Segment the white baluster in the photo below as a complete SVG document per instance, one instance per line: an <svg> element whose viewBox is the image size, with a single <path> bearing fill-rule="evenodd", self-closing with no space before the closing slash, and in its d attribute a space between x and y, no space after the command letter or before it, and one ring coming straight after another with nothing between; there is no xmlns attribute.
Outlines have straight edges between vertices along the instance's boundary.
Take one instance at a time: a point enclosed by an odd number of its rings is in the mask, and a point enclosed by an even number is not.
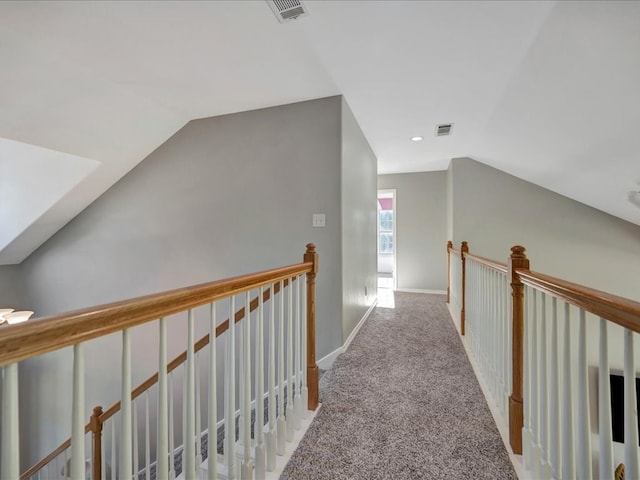
<svg viewBox="0 0 640 480"><path fill-rule="evenodd" d="M293 284L292 279L289 279L289 286L287 290L288 305L287 318L287 367L287 396L286 417L287 421L286 432L287 433L286 438L288 442L292 442L293 440L295 422L294 421L293 390L294 383L293 378L293 370L294 368L293 361Z"/></svg>
<svg viewBox="0 0 640 480"><path fill-rule="evenodd" d="M195 336L194 332L195 328L194 310L190 309L188 313L187 346L187 353L185 377L186 385L184 396L184 401L186 406L185 415L185 429L183 463L183 473L186 479L195 479L196 477L195 428L195 357L194 348Z"/></svg>
<svg viewBox="0 0 640 480"><path fill-rule="evenodd" d="M244 356L243 367L244 382L241 387L243 392L243 403L242 407L244 415L243 433L244 455L242 466L242 480L249 480L253 475L253 463L251 457L251 339L250 316L250 292L246 292L245 298L246 306L246 315L243 324L243 352Z"/></svg>
<svg viewBox="0 0 640 480"><path fill-rule="evenodd" d="M264 293L264 287L260 287L258 302L258 307L256 317L256 374L255 411L256 424L254 428L255 460L255 477L259 479L265 477L266 473L266 465L264 435L264 305L263 301Z"/></svg>
<svg viewBox="0 0 640 480"><path fill-rule="evenodd" d="M478 339L477 346L478 353L477 356L478 364L480 368L481 375L489 393L491 391L490 358L488 345L489 339L488 331L491 331L491 316L490 307L491 283L489 271L483 265L479 265L480 275L480 279L483 284L482 301L481 311L475 322L470 318L470 327L474 335Z"/></svg>
<svg viewBox="0 0 640 480"><path fill-rule="evenodd" d="M532 391L531 384L532 380L531 373L531 318L532 304L531 289L525 286L525 316L523 330L524 334L523 349L523 426L522 440L523 452L523 459L526 470L532 470L532 458L533 454L532 445L532 423L531 412L532 408L531 395Z"/></svg>
<svg viewBox="0 0 640 480"><path fill-rule="evenodd" d="M482 320L484 328L478 328L481 340L480 349L481 367L485 378L489 377L488 373L489 369L488 364L488 348L487 346L488 338L487 332L489 328L488 324L490 316L489 307L489 301L491 285L487 269L483 266L482 268L483 272L483 280L485 283L485 290L484 294ZM488 384L490 386L490 380Z"/></svg>
<svg viewBox="0 0 640 480"><path fill-rule="evenodd" d="M549 461L549 419L548 392L549 388L547 379L548 361L547 338L546 305L546 295L541 292L540 325L540 340L539 391L540 395L539 400L539 426L540 430L539 439L541 455L540 456L540 467L541 477L546 479L551 477L551 471Z"/></svg>
<svg viewBox="0 0 640 480"><path fill-rule="evenodd" d="M63 464L65 469L69 468L68 467L68 463L67 463L69 460L68 456L69 454L69 448L68 448L64 450L64 459ZM4 478L3 476L2 478ZM115 443L114 444L115 446ZM70 471L69 472L70 474Z"/></svg>
<svg viewBox="0 0 640 480"><path fill-rule="evenodd" d="M201 411L201 390L199 368L199 355L197 352L195 355L195 403L196 447L196 471L200 471L200 468L203 462L202 457L202 434Z"/></svg>
<svg viewBox="0 0 640 480"><path fill-rule="evenodd" d="M217 477L217 381L216 358L216 329L217 325L216 314L216 304L211 302L210 309L210 317L209 340L210 351L209 360L209 388L208 421L208 476L209 480L215 480Z"/></svg>
<svg viewBox="0 0 640 480"><path fill-rule="evenodd" d="M528 320L530 324L531 332L531 340L530 344L531 350L530 364L531 376L530 390L531 408L531 446L532 454L531 463L535 478L540 478L539 468L541 455L539 438L540 432L539 405L539 399L540 383L538 373L538 340L537 336L538 324L538 312L537 291L531 288L532 308L532 315Z"/></svg>
<svg viewBox="0 0 640 480"><path fill-rule="evenodd" d="M72 424L71 451L71 478L74 480L85 480L85 435L84 430L85 420L84 416L85 414L84 397L85 393L84 380L84 345L82 343L74 345L73 378Z"/></svg>
<svg viewBox="0 0 640 480"><path fill-rule="evenodd" d="M294 384L295 386L292 393L294 394L294 425L296 430L301 430L302 408L300 392L300 372L301 348L300 339L301 335L300 328L300 296L299 292L300 280L298 276L292 284L295 294L294 325L294 373Z"/></svg>
<svg viewBox="0 0 640 480"><path fill-rule="evenodd" d="M561 449L560 438L560 401L559 380L558 337L557 299L553 296L552 301L551 345L550 360L550 421L549 444L551 475L555 478L560 478L561 472L560 464L561 460L560 449Z"/></svg>
<svg viewBox="0 0 640 480"><path fill-rule="evenodd" d="M502 378L501 385L502 389L501 396L501 402L502 414L504 419L508 419L508 398L510 390L508 384L508 379L509 375L508 366L510 362L510 357L508 354L511 344L508 327L509 321L508 310L506 300L506 277L501 272L500 277L500 288L501 328L501 352Z"/></svg>
<svg viewBox="0 0 640 480"><path fill-rule="evenodd" d="M240 340L238 343L238 357L239 361L238 366L238 402L239 406L238 411L238 439L236 445L236 450L241 453L243 452L244 442L243 431L244 433L245 417L244 399L245 391L244 387L245 381L245 356L244 352L245 348L244 332L244 324L240 324L239 329Z"/></svg>
<svg viewBox="0 0 640 480"><path fill-rule="evenodd" d="M2 427L1 431L2 443L2 450L0 453L0 468L1 478L6 479L17 479L19 476L19 467L20 458L19 443L19 423L18 364L14 363L3 367L2 398Z"/></svg>
<svg viewBox="0 0 640 480"><path fill-rule="evenodd" d="M500 412L502 408L502 366L501 362L502 358L502 350L504 346L502 343L502 330L501 307L500 301L501 299L500 283L501 279L499 272L493 270L494 282L494 292L492 301L494 314L494 330L490 334L492 337L492 347L494 371L494 401Z"/></svg>
<svg viewBox="0 0 640 480"><path fill-rule="evenodd" d="M111 480L116 480L117 463L116 462L116 448L117 450L116 443L116 428L115 421L112 421L111 424ZM65 452L65 466L66 464L66 450Z"/></svg>
<svg viewBox="0 0 640 480"><path fill-rule="evenodd" d="M107 480L107 473L106 464L107 466L106 457L106 440L101 443L101 478L97 480ZM56 460L55 469L56 475L60 471L58 467L57 458ZM106 432L103 424L103 430L104 438L107 439ZM115 468L115 465L112 466Z"/></svg>
<svg viewBox="0 0 640 480"><path fill-rule="evenodd" d="M169 429L169 480L174 480L176 475L175 474L175 445L174 426L175 422L174 409L174 403L173 372L171 372L168 377L169 395L168 399L169 415L169 423L168 421Z"/></svg>
<svg viewBox="0 0 640 480"><path fill-rule="evenodd" d="M562 420L562 479L571 479L575 478L575 456L573 431L574 425L572 391L572 372L570 325L570 312L569 303L564 303L564 324L563 347L564 356L563 361L563 371Z"/></svg>
<svg viewBox="0 0 640 480"><path fill-rule="evenodd" d="M504 278L505 300L505 315L507 331L506 336L506 344L508 347L505 354L506 356L506 403L508 406L508 397L512 390L512 326L513 328L511 314L512 310L511 303L511 291L510 280L505 274Z"/></svg>
<svg viewBox="0 0 640 480"><path fill-rule="evenodd" d="M591 437L589 411L589 400L587 355L586 326L585 311L580 308L579 321L578 365L578 388L577 393L578 397L577 442L577 455L578 461L577 467L578 478L587 480L592 478ZM631 476L628 478L639 478Z"/></svg>
<svg viewBox="0 0 640 480"><path fill-rule="evenodd" d="M150 434L150 419L149 396L148 390L145 394L145 479L150 480L151 455Z"/></svg>
<svg viewBox="0 0 640 480"><path fill-rule="evenodd" d="M624 447L625 478L632 479L636 479L640 478L640 471L638 457L638 445L636 383L636 379L633 332L625 328L624 333Z"/></svg>
<svg viewBox="0 0 640 480"><path fill-rule="evenodd" d="M285 375L285 341L284 330L285 326L284 315L284 281L279 282L280 287L279 300L278 325L279 329L278 338L278 409L277 432L277 454L281 456L285 454L286 426L286 419L284 411L284 399L285 395L284 391Z"/></svg>
<svg viewBox="0 0 640 480"><path fill-rule="evenodd" d="M167 354L167 326L165 318L161 318L159 322L159 347L158 370L158 398L157 402L158 406L157 433L157 476L162 479L169 471L168 420L168 395Z"/></svg>
<svg viewBox="0 0 640 480"><path fill-rule="evenodd" d="M600 319L599 352L599 376L598 383L599 387L598 414L599 425L598 429L599 433L599 475L602 479L611 477L614 471L613 456L612 426L611 421L610 382L607 324L607 320L601 317Z"/></svg>
<svg viewBox="0 0 640 480"><path fill-rule="evenodd" d="M308 404L307 370L306 364L307 362L307 319L306 286L306 275L300 276L301 299L302 303L301 310L301 316L302 340L301 338L302 352L301 358L302 364L301 372L302 382L301 381L302 388L302 403L303 417L307 419L309 415Z"/></svg>
<svg viewBox="0 0 640 480"><path fill-rule="evenodd" d="M224 454L228 472L228 478L231 480L236 478L235 443L236 439L235 408L235 391L236 387L235 374L235 297L230 297L230 307L229 324L226 347L225 372L225 440Z"/></svg>
<svg viewBox="0 0 640 480"><path fill-rule="evenodd" d="M130 330L126 329L122 331L122 373L121 380L122 384L121 389L121 418L120 441L120 479L128 479L132 477L132 447L131 443L132 437L132 423L131 416L132 412L131 389L131 362L130 339Z"/></svg>
<svg viewBox="0 0 640 480"><path fill-rule="evenodd" d="M268 430L266 436L267 460L267 470L271 471L275 470L276 462L276 396L275 389L276 377L275 324L275 286L273 283L270 287L269 316L269 325L268 329L269 347L268 353L269 357L268 364Z"/></svg>
<svg viewBox="0 0 640 480"><path fill-rule="evenodd" d="M136 480L138 477L139 471L139 452L138 429L138 403L137 399L132 402L132 407L133 448L133 475Z"/></svg>
<svg viewBox="0 0 640 480"><path fill-rule="evenodd" d="M492 311L492 330L487 334L490 336L491 346L492 377L493 387L492 393L494 398L495 403L499 406L500 390L500 369L498 359L499 359L500 347L499 343L500 337L500 329L498 305L499 292L498 283L498 272L491 269L492 281L492 295L491 299Z"/></svg>

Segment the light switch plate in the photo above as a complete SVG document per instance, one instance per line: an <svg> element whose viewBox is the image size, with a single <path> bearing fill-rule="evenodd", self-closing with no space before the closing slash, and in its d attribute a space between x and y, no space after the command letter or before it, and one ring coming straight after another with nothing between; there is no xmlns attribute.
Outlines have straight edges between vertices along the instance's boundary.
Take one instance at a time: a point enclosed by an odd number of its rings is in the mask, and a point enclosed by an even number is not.
<svg viewBox="0 0 640 480"><path fill-rule="evenodd" d="M326 225L326 219L325 214L313 214L312 221L312 226L315 227L325 227Z"/></svg>

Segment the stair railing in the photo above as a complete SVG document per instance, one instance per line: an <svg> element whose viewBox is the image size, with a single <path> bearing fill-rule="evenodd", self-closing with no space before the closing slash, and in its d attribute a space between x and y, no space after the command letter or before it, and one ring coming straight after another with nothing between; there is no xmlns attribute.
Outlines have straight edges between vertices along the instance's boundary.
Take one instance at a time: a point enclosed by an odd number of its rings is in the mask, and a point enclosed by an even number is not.
<svg viewBox="0 0 640 480"><path fill-rule="evenodd" d="M508 263L498 262L464 252L458 257L449 255L449 262L459 262L458 269L450 264L450 289L464 281L468 296L465 304L452 310L452 316L457 310L466 309L467 334L464 338L482 383L498 413L496 420L508 429L509 443L514 453L523 455L524 466L536 478L612 478L623 469L626 478L640 478L636 389L639 385L636 372L640 355L634 344L640 329L640 303L635 301L531 271L524 247L512 247ZM621 405L617 405L618 394L610 390L617 382L624 383ZM618 423L624 424L623 433L612 426Z"/></svg>
<svg viewBox="0 0 640 480"><path fill-rule="evenodd" d="M314 244L308 244L303 263L267 271L172 291L48 318L22 328L7 328L0 342L0 364L3 368L2 478L17 478L19 425L6 419L17 418L18 404L11 399L17 396L17 362L70 345L74 345L74 380L72 437L22 475L20 479L50 477L52 463L55 475L85 478L85 433L92 432L91 478L130 478L143 470L149 479L151 470L149 397L154 386L157 399L157 442L155 466L156 478L174 478L179 473L173 464L176 456L173 377L180 367L183 379L183 445L180 457L183 478L193 478L197 475L228 478L264 478L266 470L274 470L276 453L284 454L284 442L292 440L293 431L300 429L307 410L316 410L318 403L318 371L315 359L315 278L318 263ZM123 340L122 400L105 411L96 406L88 424L79 421L83 406L83 343L93 338L121 331ZM130 328L156 319L159 327L159 371L131 391L131 365ZM167 364L167 316L185 312L188 335L187 350ZM223 337L224 360L224 415L220 423L217 405L219 383L216 365L216 343L209 339ZM195 343L195 307L210 305L209 333ZM207 368L207 423L203 425L199 368ZM217 304L227 302L234 321L216 322ZM218 454L217 432L219 423L224 425L223 455ZM207 462L202 462L202 431L208 434ZM144 422L138 422L139 402L144 399L145 415ZM255 434L251 437L252 397L255 405ZM266 426L261 402L264 397L268 408L268 422ZM235 304L239 296L244 299L244 306L236 311ZM110 435L104 443L102 432L108 426ZM145 468L140 469L138 460L142 455ZM106 455L105 443L110 446L110 455ZM141 442L138 431L141 425L143 432ZM144 443L144 456L138 447ZM236 433L237 415L240 433ZM236 388L241 398L236 402ZM236 359L236 346L241 356ZM259 294L252 299L251 291ZM268 386L265 390L265 370ZM51 345L41 339L47 337Z"/></svg>

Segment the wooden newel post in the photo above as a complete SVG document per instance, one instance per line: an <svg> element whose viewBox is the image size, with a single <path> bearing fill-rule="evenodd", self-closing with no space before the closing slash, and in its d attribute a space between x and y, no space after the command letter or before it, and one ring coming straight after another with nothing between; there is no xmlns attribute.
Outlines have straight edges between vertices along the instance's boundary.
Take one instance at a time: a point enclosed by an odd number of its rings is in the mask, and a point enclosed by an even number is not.
<svg viewBox="0 0 640 480"><path fill-rule="evenodd" d="M461 311L460 315L461 329L461 335L465 335L465 319L466 283L466 261L465 254L469 252L468 242L464 241L461 244L460 255L461 253L461 279L462 283L461 288Z"/></svg>
<svg viewBox="0 0 640 480"><path fill-rule="evenodd" d="M103 424L100 416L103 414L103 410L102 406L95 406L93 412L90 418L90 428L92 432L92 479L101 479L102 455L102 436Z"/></svg>
<svg viewBox="0 0 640 480"><path fill-rule="evenodd" d="M450 295L451 273L450 251L453 247L453 242L448 240L447 245L447 268L448 278L447 285L446 302L450 304Z"/></svg>
<svg viewBox="0 0 640 480"><path fill-rule="evenodd" d="M315 333L315 280L318 269L318 256L314 243L306 244L307 249L304 255L304 262L312 262L313 266L311 272L307 273L307 307L307 377L308 399L308 410L316 410L319 403L319 376L318 367L316 363L316 354L315 350L316 346Z"/></svg>
<svg viewBox="0 0 640 480"><path fill-rule="evenodd" d="M515 454L522 454L523 405L523 358L524 336L524 286L516 273L516 269L529 269L529 261L526 256L524 246L513 246L509 260L509 274L512 290L512 392L509 398L509 436L511 448Z"/></svg>

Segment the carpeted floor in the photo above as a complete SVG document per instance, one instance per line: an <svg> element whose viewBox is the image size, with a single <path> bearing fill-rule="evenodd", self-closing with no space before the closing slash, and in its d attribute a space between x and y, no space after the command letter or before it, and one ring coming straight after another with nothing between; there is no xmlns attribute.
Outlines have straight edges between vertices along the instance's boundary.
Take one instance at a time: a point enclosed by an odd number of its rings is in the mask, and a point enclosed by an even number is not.
<svg viewBox="0 0 640 480"><path fill-rule="evenodd" d="M396 292L395 298L396 309L377 308L366 322L347 351L338 357L333 367L321 380L321 409L281 476L285 480L392 479L517 479L516 475L460 340L447 311L444 296Z"/></svg>

